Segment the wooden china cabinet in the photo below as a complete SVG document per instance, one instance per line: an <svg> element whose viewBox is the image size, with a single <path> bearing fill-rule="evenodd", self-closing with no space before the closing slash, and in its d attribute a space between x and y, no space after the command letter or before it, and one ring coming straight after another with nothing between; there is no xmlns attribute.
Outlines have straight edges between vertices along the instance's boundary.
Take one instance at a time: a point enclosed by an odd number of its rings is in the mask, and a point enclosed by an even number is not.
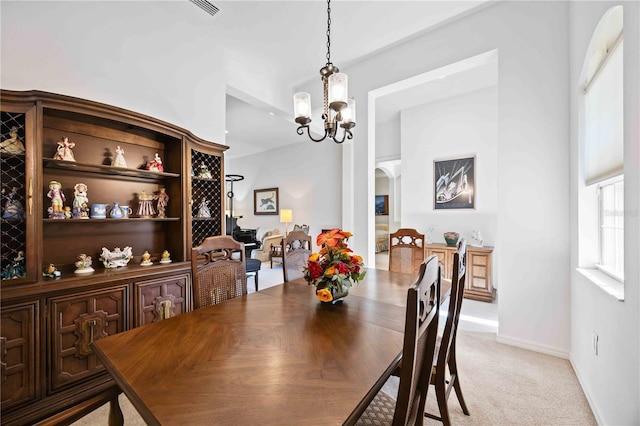
<svg viewBox="0 0 640 426"><path fill-rule="evenodd" d="M40 91L19 92L2 90L0 94L1 141L9 140L16 131L24 151L2 149L0 167L2 188L1 261L2 269L0 327L1 421L3 425L32 424L44 420L63 423L75 420L110 399L116 390L115 384L93 353L91 342L106 336L192 310L190 259L191 248L207 236L223 234L224 146L200 139L184 129L141 114L99 103ZM73 204L75 184L86 184L89 204L130 206L130 218L50 218L49 183L60 182L68 207ZM165 217L137 214L141 200L159 192L164 187L169 197ZM110 249L132 247L133 257L125 267L105 268L99 258L103 247ZM75 161L54 160L58 143L64 137L76 145L72 149ZM92 257L94 272L77 275L75 263L81 253ZM125 151L126 167L110 166L117 147ZM148 171L145 166L157 153L162 160L164 171ZM197 218L198 204L205 200L211 217ZM51 263L62 275L51 279L42 273ZM141 256L146 250L151 256L152 266L141 266ZM170 253L171 263L158 263L164 250ZM199 177L203 163L210 173Z"/></svg>
<svg viewBox="0 0 640 426"><path fill-rule="evenodd" d="M495 299L496 292L492 283L492 259L493 247L488 246L480 247L467 245L467 269L465 281L465 286L464 297L470 299L491 302ZM452 274L453 256L457 250L457 246L450 246L440 243L426 244L426 257L436 254L443 266L442 277L451 280Z"/></svg>

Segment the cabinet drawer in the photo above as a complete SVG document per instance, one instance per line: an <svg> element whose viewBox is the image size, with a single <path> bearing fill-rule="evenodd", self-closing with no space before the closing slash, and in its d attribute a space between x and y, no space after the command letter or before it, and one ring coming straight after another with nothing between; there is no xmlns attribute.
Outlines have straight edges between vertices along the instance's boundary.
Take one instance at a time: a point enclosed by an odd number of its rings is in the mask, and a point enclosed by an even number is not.
<svg viewBox="0 0 640 426"><path fill-rule="evenodd" d="M1 320L0 354L1 386L1 402L3 411L37 399L39 392L39 383L37 379L39 371L39 366L37 354L39 353L38 324L39 302L2 307Z"/></svg>
<svg viewBox="0 0 640 426"><path fill-rule="evenodd" d="M127 308L128 288L127 284L94 291L53 298L49 302L50 308L51 340L50 355L51 371L49 372L50 390L56 391L105 370L94 354L91 346L92 342L127 329Z"/></svg>
<svg viewBox="0 0 640 426"><path fill-rule="evenodd" d="M142 281L135 283L135 310L136 314L135 323L136 327L176 316L188 311L190 304L190 274L181 274L175 276L165 277L157 279Z"/></svg>

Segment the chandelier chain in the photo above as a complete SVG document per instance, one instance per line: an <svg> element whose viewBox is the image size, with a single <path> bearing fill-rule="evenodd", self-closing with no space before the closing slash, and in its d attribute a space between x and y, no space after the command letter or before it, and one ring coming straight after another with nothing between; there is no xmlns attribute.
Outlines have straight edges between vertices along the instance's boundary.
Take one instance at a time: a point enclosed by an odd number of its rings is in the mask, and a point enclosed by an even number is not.
<svg viewBox="0 0 640 426"><path fill-rule="evenodd" d="M331 19L331 15L330 0L327 0L327 33L326 31L327 37L327 52L326 56L327 60L327 65L331 64L330 55L330 33Z"/></svg>

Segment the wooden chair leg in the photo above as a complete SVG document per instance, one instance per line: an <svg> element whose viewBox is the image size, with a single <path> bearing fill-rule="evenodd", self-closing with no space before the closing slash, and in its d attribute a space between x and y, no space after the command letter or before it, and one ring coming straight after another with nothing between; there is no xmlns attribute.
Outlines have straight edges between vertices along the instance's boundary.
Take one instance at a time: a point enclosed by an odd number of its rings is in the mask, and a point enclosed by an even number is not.
<svg viewBox="0 0 640 426"><path fill-rule="evenodd" d="M439 378L435 386L437 401L440 413L442 423L446 426L450 426L451 423L448 410L447 401L447 396L445 380Z"/></svg>
<svg viewBox="0 0 640 426"><path fill-rule="evenodd" d="M110 401L110 408L108 418L108 426L124 426L124 419L123 414L119 405L118 396L117 394L116 397Z"/></svg>
<svg viewBox="0 0 640 426"><path fill-rule="evenodd" d="M461 407L465 415L470 415L469 411L466 405L461 389L457 367L455 347L455 343L449 359L449 370L451 375L454 379L453 384L454 389Z"/></svg>
<svg viewBox="0 0 640 426"><path fill-rule="evenodd" d="M256 271L254 279L255 279L255 288L256 292L259 291L258 288L258 273L260 272Z"/></svg>

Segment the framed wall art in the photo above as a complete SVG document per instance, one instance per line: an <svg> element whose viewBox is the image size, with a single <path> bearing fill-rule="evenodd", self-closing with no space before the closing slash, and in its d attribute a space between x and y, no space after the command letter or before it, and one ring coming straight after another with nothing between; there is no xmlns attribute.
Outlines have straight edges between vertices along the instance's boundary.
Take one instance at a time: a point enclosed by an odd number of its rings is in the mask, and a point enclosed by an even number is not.
<svg viewBox="0 0 640 426"><path fill-rule="evenodd" d="M388 195L375 195L375 215L387 215L389 214L388 205Z"/></svg>
<svg viewBox="0 0 640 426"><path fill-rule="evenodd" d="M475 209L475 156L467 157L434 161L434 210L453 209Z"/></svg>
<svg viewBox="0 0 640 426"><path fill-rule="evenodd" d="M278 188L268 188L266 189L258 189L254 190L254 215L279 215L279 207Z"/></svg>

